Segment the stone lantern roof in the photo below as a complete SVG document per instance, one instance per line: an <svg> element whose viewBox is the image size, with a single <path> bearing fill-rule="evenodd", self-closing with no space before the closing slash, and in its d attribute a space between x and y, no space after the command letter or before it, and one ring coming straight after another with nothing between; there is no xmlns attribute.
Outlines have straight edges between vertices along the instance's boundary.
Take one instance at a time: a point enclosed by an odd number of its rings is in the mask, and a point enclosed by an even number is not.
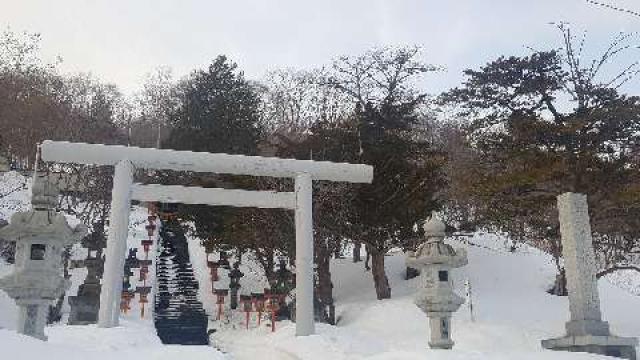
<svg viewBox="0 0 640 360"><path fill-rule="evenodd" d="M420 268L430 264L446 264L452 267L459 267L467 264L467 258L465 249L455 250L452 246L444 242L446 225L439 218L435 212L433 212L430 219L424 224L423 228L425 232L426 241L420 245L414 253L408 254L407 261L407 265L411 267Z"/></svg>
<svg viewBox="0 0 640 360"><path fill-rule="evenodd" d="M42 176L35 176L32 188L32 210L27 212L19 212L14 214L9 225L3 228L0 232L1 236L6 240L15 241L39 238L47 241L54 241L56 238L64 246L77 242L87 234L87 228L83 225L79 225L73 228L68 224L63 214L55 212L57 201L58 192L55 186L48 181Z"/></svg>

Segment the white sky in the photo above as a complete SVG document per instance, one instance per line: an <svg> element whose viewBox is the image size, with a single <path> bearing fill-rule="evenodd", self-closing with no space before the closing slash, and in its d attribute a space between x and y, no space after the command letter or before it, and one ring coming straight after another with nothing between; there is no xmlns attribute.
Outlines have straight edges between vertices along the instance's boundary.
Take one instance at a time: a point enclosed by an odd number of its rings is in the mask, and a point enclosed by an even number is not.
<svg viewBox="0 0 640 360"><path fill-rule="evenodd" d="M585 0L327 0L319 1L287 0L0 0L0 27L20 31L40 32L43 36L43 56L52 61L57 54L63 58L62 70L73 72L91 72L102 80L115 83L127 93L138 90L146 74L161 66L169 66L178 77L197 67L203 67L219 54L225 54L238 63L249 78L260 79L268 69L287 67L308 68L327 64L338 55L360 53L374 46L387 45L419 45L423 47L425 61L447 67L447 72L430 75L425 84L428 91L437 93L460 83L462 69L477 67L501 55L523 55L529 53L528 46L538 49L548 49L560 46L560 34L548 23L554 21L570 21L576 30L588 29L587 48L597 51L607 46L611 38L619 31L640 31L640 18L591 5ZM640 0L600 0L636 11L640 11ZM618 68L640 59L640 50L635 50L620 61ZM627 92L640 95L640 77L625 88Z"/></svg>

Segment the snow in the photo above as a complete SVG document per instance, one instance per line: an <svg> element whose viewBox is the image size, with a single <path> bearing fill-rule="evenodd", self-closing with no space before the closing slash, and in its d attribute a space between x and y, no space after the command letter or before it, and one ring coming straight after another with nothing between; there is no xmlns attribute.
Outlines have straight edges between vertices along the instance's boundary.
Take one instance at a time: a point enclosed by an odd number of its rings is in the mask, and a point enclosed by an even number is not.
<svg viewBox="0 0 640 360"><path fill-rule="evenodd" d="M210 272L207 266L207 255L199 239L190 238L188 241L189 252L194 271L194 274L200 285L198 293L198 298L203 304L203 306L210 319L210 327L215 329L238 328L245 329L245 317L244 313L226 311L224 317L230 320L223 323L215 321L218 310L216 303L216 297L212 293ZM241 287L238 292L238 295L249 295L253 292L262 292L264 288L269 287L268 281L262 272L260 267L251 255L245 255L239 269L245 275L241 280ZM215 283L215 287L221 289L228 288L229 284L229 270L222 268L218 268L218 274L220 280ZM214 261L219 259L219 253L214 253L210 255Z"/></svg>
<svg viewBox="0 0 640 360"><path fill-rule="evenodd" d="M184 151L179 151L168 149L161 149L143 148L115 145L92 144L45 140L41 145L43 161L59 161L79 164L114 165L123 159L128 159L136 168L159 169L167 169L179 171L208 172L227 174L294 178L300 173L308 173L316 180L340 181L360 183L371 183L373 176L373 167L369 165L359 164L337 163L324 161L301 160L281 158Z"/></svg>
<svg viewBox="0 0 640 360"><path fill-rule="evenodd" d="M265 359L373 359L377 360L460 359L602 359L607 357L589 354L547 351L541 348L540 340L564 335L564 324L569 315L567 298L549 295L544 291L556 275L549 257L535 249L524 247L512 254L503 249L503 240L489 235L476 235L471 241L482 246L472 246L450 241L456 246L466 246L469 253L469 265L453 275L460 294L466 278L472 283L475 322L471 321L469 308L464 305L453 317L452 332L455 343L453 351L433 350L428 349L428 329L427 318L411 301L418 279L404 281L404 256L400 253L391 254L386 260L389 279L392 285L393 299L381 301L376 300L370 273L364 271L362 264L353 264L349 259L335 260L332 269L339 322L337 326L317 324L317 335L305 338L295 338L293 324L279 324L279 330L273 333L265 326L251 329L226 330L215 334L216 345L239 360L260 358ZM640 312L634 311L640 304L640 299L606 281L599 281L604 319L611 323L612 332L625 336L640 336Z"/></svg>
<svg viewBox="0 0 640 360"><path fill-rule="evenodd" d="M179 356L185 356L190 360L221 360L230 358L213 348L205 346L167 346L162 344L156 335L152 319L153 301L153 291L149 298L151 302L147 304L145 318L140 318L140 310L137 298L131 302L132 309L127 315L121 314L121 326L109 329L102 329L95 326L66 326L69 308L66 300L63 309L65 313L60 324L47 327L45 331L49 339L47 343L15 333L17 318L17 308L14 301L0 290L0 346L2 358L45 359L76 360L74 359L110 360L116 358L120 360L137 360L144 359L165 360L174 359ZM0 195L12 192L0 200L0 218L9 218L15 211L25 211L29 209L29 180L15 172L0 174ZM146 208L134 206L131 213L128 243L129 248L140 247L140 240L148 238L145 227L148 214ZM86 268L70 269L72 285L66 295L75 295L86 274ZM72 259L83 260L86 256L86 250L75 244L72 253ZM10 273L13 266L0 261L0 277ZM146 283L153 286L155 271L155 263L150 268L150 280ZM157 240L149 251L150 258L155 259ZM137 274L132 279L132 286L140 285ZM144 258L144 253L141 248L138 252L138 258ZM10 192L19 187L18 191Z"/></svg>
<svg viewBox="0 0 640 360"><path fill-rule="evenodd" d="M30 207L30 193L29 189L30 179L28 179L17 172L12 171L10 172L0 173L0 218L9 221L12 214L19 211L27 211Z"/></svg>
<svg viewBox="0 0 640 360"><path fill-rule="evenodd" d="M20 335L8 330L0 330L0 348L6 358L68 360L110 360L114 359L123 360L139 360L143 359L166 360L173 360L180 356L190 360L224 360L230 358L210 347L202 346L170 346L162 345L156 336L153 328L134 322L123 321L120 327L108 329L102 329L92 325L88 326L55 326L47 328L48 342L44 342Z"/></svg>
<svg viewBox="0 0 640 360"><path fill-rule="evenodd" d="M629 292L637 296L640 296L640 277L637 271L631 270L622 270L609 274L605 277L609 282L620 288L624 289Z"/></svg>
<svg viewBox="0 0 640 360"><path fill-rule="evenodd" d="M5 292L0 290L0 329L9 329L13 330L16 328L17 316L17 307L14 302ZM6 264L0 257L0 278L5 276L12 272L13 266Z"/></svg>
<svg viewBox="0 0 640 360"><path fill-rule="evenodd" d="M244 313L227 311L231 318L224 326L212 319L210 326L219 330L213 336L215 348L203 346L164 346L155 334L150 314L141 319L136 297L129 313L121 318L121 326L110 329L101 329L94 326L74 326L54 325L45 329L50 341L45 343L15 333L16 308L12 300L0 291L0 329L0 349L7 358L88 359L96 360L111 359L186 359L235 360L254 359L349 360L413 360L422 359L445 360L528 359L555 360L606 359L598 355L549 351L541 349L540 340L564 335L564 324L569 315L567 298L548 295L545 291L555 276L554 266L547 254L523 245L514 254L505 250L503 237L477 233L469 242L449 239L454 246L467 247L470 265L453 273L457 291L462 294L465 280L472 284L475 322L471 321L469 308L465 305L453 316L452 336L457 345L450 351L428 349L427 317L412 303L417 279L404 281L404 255L396 250L386 258L387 273L392 286L393 299L381 301L376 300L370 272L365 272L362 263L353 264L349 258L332 261L332 271L337 309L338 325L317 324L317 336L295 337L295 325L289 322L278 322L276 332L272 333L266 315L259 328L253 313L250 330L244 330ZM640 281L635 273L619 273L600 280L599 285L603 318L610 323L613 333L623 336L640 336L640 297L636 296ZM212 295L205 253L198 239L189 239L189 249L196 277L201 283L199 296L211 318L215 315L216 305ZM256 262L246 256L240 269L245 273L240 294L263 290L266 284ZM147 235L144 227L147 215L146 208L133 207L128 245L136 248ZM22 189L0 200L0 216L7 218L14 211L28 209L28 190ZM0 174L0 194L24 180L15 173ZM72 270L71 296L84 277L84 269ZM227 271L221 269L217 287L228 285ZM0 263L0 277L12 270L10 265ZM73 255L80 259L86 255L79 251ZM144 254L140 249L138 256L143 259Z"/></svg>
<svg viewBox="0 0 640 360"><path fill-rule="evenodd" d="M19 211L27 211L30 207L30 196L29 183L28 179L17 172L11 171L10 172L0 173L0 218L9 221L12 214ZM0 290L0 329L15 329L17 318L17 308L13 300L7 296L5 292ZM3 277L11 272L13 267L5 263L0 258L0 277Z"/></svg>

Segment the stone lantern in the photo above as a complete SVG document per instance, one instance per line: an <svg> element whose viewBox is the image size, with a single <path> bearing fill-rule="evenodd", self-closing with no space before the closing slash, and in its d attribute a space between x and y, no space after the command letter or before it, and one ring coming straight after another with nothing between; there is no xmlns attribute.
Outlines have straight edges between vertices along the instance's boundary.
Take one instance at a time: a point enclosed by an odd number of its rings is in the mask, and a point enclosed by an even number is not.
<svg viewBox="0 0 640 360"><path fill-rule="evenodd" d="M452 246L444 243L446 225L433 213L429 221L425 222L424 229L426 241L419 246L416 252L409 253L406 261L408 266L420 270L420 286L415 299L416 305L429 317L430 335L429 346L432 348L451 349L455 343L451 340L451 315L464 303L464 299L453 291L453 284L451 274L451 269L462 267L468 263L466 251L462 249L455 250Z"/></svg>
<svg viewBox="0 0 640 360"><path fill-rule="evenodd" d="M14 214L10 224L0 230L0 236L7 240L16 242L15 264L13 273L0 280L0 288L16 301L19 308L18 332L43 340L47 339L44 332L49 305L54 300L58 299L70 285L69 281L62 276L62 253L65 247L81 240L88 232L85 226L79 225L74 228L70 227L62 214L55 211L57 200L57 189L43 177L35 177L32 189L32 210Z"/></svg>
<svg viewBox="0 0 640 360"><path fill-rule="evenodd" d="M230 299L230 308L236 310L238 303L238 291L241 286L240 283L240 279L245 275L239 269L240 262L236 262L233 264L233 268L228 275L230 279L229 286L231 298Z"/></svg>
<svg viewBox="0 0 640 360"><path fill-rule="evenodd" d="M84 325L96 323L98 319L99 303L101 288L100 280L103 276L104 264L104 260L102 255L103 249L106 245L106 240L103 222L96 222L93 226L93 230L91 234L83 239L81 243L83 248L87 248L87 257L83 260L71 260L71 267L74 268L86 267L87 273L84 282L80 285L76 296L69 296L68 301L70 308L68 323L70 325Z"/></svg>

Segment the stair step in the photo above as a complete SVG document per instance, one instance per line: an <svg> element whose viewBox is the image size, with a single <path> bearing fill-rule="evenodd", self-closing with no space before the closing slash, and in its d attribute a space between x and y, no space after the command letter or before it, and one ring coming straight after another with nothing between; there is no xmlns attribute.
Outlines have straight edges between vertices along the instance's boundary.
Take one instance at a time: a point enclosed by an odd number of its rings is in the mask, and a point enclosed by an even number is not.
<svg viewBox="0 0 640 360"><path fill-rule="evenodd" d="M154 323L159 337L164 344L197 345L204 345L208 344L207 328L208 324L208 317L201 302L197 300L197 293L199 284L195 277L192 265L189 258L187 241L183 231L178 225L164 223L160 235L160 243L162 250L156 264L156 273L162 275L157 277L159 291L156 297L155 306Z"/></svg>

